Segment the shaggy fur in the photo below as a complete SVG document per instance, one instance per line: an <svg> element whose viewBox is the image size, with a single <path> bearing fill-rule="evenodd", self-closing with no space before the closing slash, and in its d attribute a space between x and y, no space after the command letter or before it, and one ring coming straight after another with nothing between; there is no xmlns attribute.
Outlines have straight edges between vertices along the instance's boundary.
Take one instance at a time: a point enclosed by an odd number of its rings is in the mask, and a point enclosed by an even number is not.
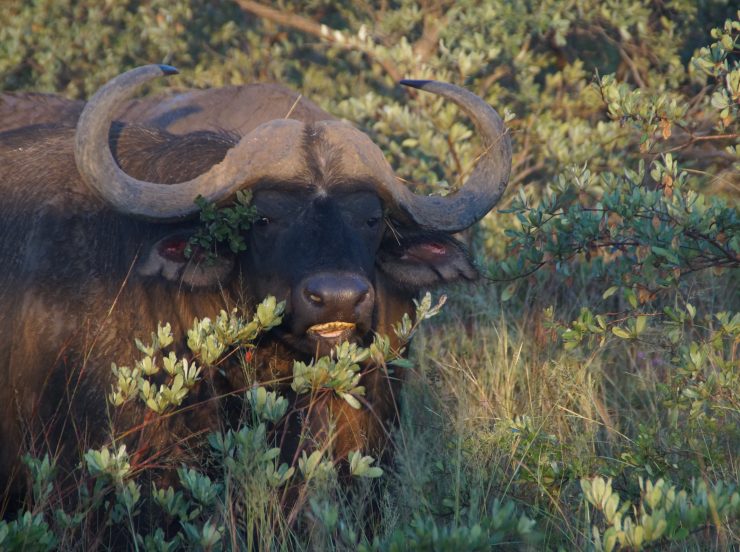
<svg viewBox="0 0 740 552"><path fill-rule="evenodd" d="M463 249L450 237L396 227L384 237L381 201L350 174L342 174L338 154L325 144L308 121L303 142L304 170L295 176L300 188L290 187L296 183L264 182L255 196L256 205L267 205L259 193L284 194L277 207L292 204L291 216L250 233L248 251L213 268L199 267L200 277L187 279L184 270L159 257L158 246L170 236L189 236L195 222L160 224L137 220L112 211L86 187L75 169L73 126L40 124L0 133L0 193L3 199L0 223L0 417L0 487L21 489L17 456L24 451L57 455L63 472L78 464L80 451L106 442L111 422L118 431L128 429L127 440L137 465L176 466L197 448L200 436L221 424L217 397L237 395L248 385L239 366L209 373L178 414L152 424L142 408L133 405L110 412L105 398L111 387L110 363L129 364L139 357L132 338L148 336L160 320L170 322L175 336L182 338L195 317L213 317L222 309L249 306L268 292L288 301L286 323L260 341L254 360L258 380L283 389L288 394L293 359L310 360L311 354L289 328L297 319L291 299L310 274L339 270L355 274L371 283L373 295L369 323L373 331L391 335L391 325L412 309L411 300L420 288L476 275ZM196 130L175 135L156 127L115 124L111 130L110 145L123 170L138 179L168 183L187 181L219 162L239 138L233 132ZM332 395L311 408L312 417L300 417L301 401L292 396L295 408L283 424L287 441L294 440L305 423L318 438L325 433L330 416L336 420L335 451L339 458L354 449L379 452L386 441L388 421L395 419L398 378L389 379L384 371L369 366L363 377L368 407L356 411ZM292 107L286 103L273 109L287 112ZM342 184L336 193L329 190L335 183ZM365 205L378 213L368 216Z"/></svg>

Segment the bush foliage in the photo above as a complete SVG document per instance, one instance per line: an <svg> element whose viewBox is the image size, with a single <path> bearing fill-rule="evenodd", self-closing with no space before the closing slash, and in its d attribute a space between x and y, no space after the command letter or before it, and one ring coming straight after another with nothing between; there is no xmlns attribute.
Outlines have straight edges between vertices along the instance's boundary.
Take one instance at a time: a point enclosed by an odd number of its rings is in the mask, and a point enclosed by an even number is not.
<svg viewBox="0 0 740 552"><path fill-rule="evenodd" d="M0 547L15 549L74 548L89 539L93 505L145 550L246 548L250 549L487 550L494 546L541 549L731 548L740 538L740 406L738 282L740 238L737 206L740 123L740 14L721 0L536 2L424 0L373 3L312 0L307 2L179 1L36 0L7 6L0 16L0 84L6 90L36 90L85 99L109 78L136 65L164 61L180 68L175 87L206 87L272 80L291 85L332 113L358 124L384 151L400 176L428 193L447 193L463 183L480 151L471 125L454 107L433 96L400 89L399 78L434 79L465 85L504 114L514 142L513 176L502 204L466 236L473 245L485 278L475 289L454 290L443 314L416 334L391 465L380 468L359 451L349 460L357 480L349 489L338 484L333 464L320 454L300 459L298 466L277 465L267 429L284 411L280 397L261 387L250 392L253 416L240 430L209 437L213 457L224 473L215 481L194 465L179 470L180 487L142 492L125 449L115 446L87 452L81 508L66 512L55 495L50 459L26 458L35 483L26 511L0 523ZM117 367L113 403L140 399L160 413L175 407L197 371L188 358L164 360L170 383L160 387L146 385L152 359L169 338L164 326L141 349L145 356L134 368ZM314 389L328 373L351 405L358 407L357 354L382 354L382 339L375 352L347 351L297 368L296 390ZM244 332L245 343L270 323L256 313L254 321L235 322L224 312L222 335ZM301 508L286 515L282 507L287 480L302 477ZM193 328L194 356L203 359L227 342L208 341L206 328ZM147 500L159 507L161 526L138 527L136 513ZM409 320L398 331L416 331Z"/></svg>

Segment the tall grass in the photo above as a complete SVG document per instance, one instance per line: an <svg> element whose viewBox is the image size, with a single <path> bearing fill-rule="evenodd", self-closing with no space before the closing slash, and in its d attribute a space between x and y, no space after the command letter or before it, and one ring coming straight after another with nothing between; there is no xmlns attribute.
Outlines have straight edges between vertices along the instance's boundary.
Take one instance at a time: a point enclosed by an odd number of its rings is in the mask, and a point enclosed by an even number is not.
<svg viewBox="0 0 740 552"><path fill-rule="evenodd" d="M724 450L711 450L707 439L707 449L691 450L691 434L679 439L681 421L670 423L667 414L666 387L677 385L675 352L659 346L664 328L656 327L637 342L610 337L604 345L588 350L565 350L543 313L543 305L563 294L571 296L554 308L556 318L573 319L579 305L596 305L602 300L587 291L587 281L566 287L550 280L530 289L522 296L501 304L495 287L485 285L453 292L446 314L418 337L415 346L417 366L404 391L404 417L396 439L395 488L400 512L426 512L453 525L474 524L491 511L494 500L512 500L536 522L544 547L588 548L592 538L587 503L583 500L580 479L598 475L614 477L614 486L624 498L639 499L638 477L667 479L686 489L693 479L738 481L738 466L734 457L740 449L736 427L740 417L737 407L713 430L728 437L719 439ZM687 295L673 300L690 301L699 312L737 311L737 275L703 276L687 285ZM734 523L719 530L702 530L681 546L729 546L737 537L737 517ZM728 344L727 359L737 367L737 336Z"/></svg>
<svg viewBox="0 0 740 552"><path fill-rule="evenodd" d="M705 517L693 524L667 516L667 529L649 545L674 549L730 549L738 539L740 499L734 487L740 479L737 397L709 397L705 417L692 425L692 405L679 406L677 415L670 416L672 390L691 388L679 375L682 369L675 347L666 347L662 325L652 326L635 341L611 335L601 344L565 349L561 327L578 316L579 306L606 303L584 279L566 284L555 274L532 281L529 287L502 303L498 287L484 282L453 289L441 315L420 328L411 347L414 367L407 370L399 401L401 418L392 432L382 477L342 479L325 448L320 450L310 469L305 456L293 475L280 480L272 449L269 417L281 414L278 406L265 416L263 406L246 414L241 431L211 436L214 447L207 464L180 470L177 488L150 491L146 470L130 471L126 454L97 470L89 463L79 474L80 496L76 506L58 494L50 467L31 462L38 486L27 508L31 516L2 524L0 544L15 549L136 547L148 550L190 549L307 550L420 550L487 549L494 544L509 549L604 549L610 525L590 498L595 492L588 482L603 481L622 506L622 521L659 510L645 505L648 481L687 490L690 500L707 502ZM680 288L665 304L691 303L698 314L737 310L737 276L731 273L718 276L705 273ZM720 356L737 368L737 332L723 342L708 360L716 364ZM684 342L700 329L687 327ZM716 490L718 480L730 485ZM717 364L706 373L720 372Z"/></svg>

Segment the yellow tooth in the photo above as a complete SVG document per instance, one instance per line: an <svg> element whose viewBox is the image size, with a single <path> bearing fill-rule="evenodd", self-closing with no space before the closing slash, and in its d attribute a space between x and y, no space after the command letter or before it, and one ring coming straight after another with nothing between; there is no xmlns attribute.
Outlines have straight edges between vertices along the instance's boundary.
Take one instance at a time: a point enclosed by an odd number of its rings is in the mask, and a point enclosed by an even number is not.
<svg viewBox="0 0 740 552"><path fill-rule="evenodd" d="M320 334L323 333L343 331L348 330L353 330L356 324L352 323L337 321L321 324L315 325L310 327L309 331Z"/></svg>

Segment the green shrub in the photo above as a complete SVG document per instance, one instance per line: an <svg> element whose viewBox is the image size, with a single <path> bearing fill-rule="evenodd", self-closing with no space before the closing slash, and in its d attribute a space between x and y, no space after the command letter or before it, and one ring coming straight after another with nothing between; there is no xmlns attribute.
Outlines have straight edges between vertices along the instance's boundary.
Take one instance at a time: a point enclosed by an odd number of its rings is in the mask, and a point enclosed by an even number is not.
<svg viewBox="0 0 740 552"><path fill-rule="evenodd" d="M68 512L54 502L53 463L47 458L26 460L34 481L32 503L14 520L0 523L0 548L75 548L96 508L130 524L129 535L147 550L245 548L405 550L486 549L731 549L739 533L737 452L740 449L738 270L740 237L737 211L740 68L737 54L740 31L737 8L722 0L643 2L277 2L272 10L252 2L77 2L40 1L12 4L0 14L0 83L7 90L55 91L78 99L88 97L102 82L134 65L165 61L181 70L174 85L216 86L266 80L280 81L298 89L330 112L353 121L374 139L402 178L419 183L418 189L445 194L463 182L480 150L469 123L457 109L430 95L404 92L395 82L400 78L433 78L467 86L504 114L515 144L512 181L499 209L467 234L484 272L483 284L453 291L439 318L415 334L413 367L402 396L402 418L394 436L394 461L381 476L361 478L349 491L339 484L330 461L320 454L300 459L298 466L278 465L266 429L280 417L284 405L278 396L256 389L248 396L255 418L209 442L222 473L216 481L196 465L179 470L180 488L142 490L128 471L126 451L118 446L87 452L85 469L94 482L80 501L88 509ZM158 412L172 412L191 379L199 376L180 358L158 364L145 360L166 344L165 327L141 347L144 358L132 368L118 367L113 401L141 400ZM381 339L373 353L347 349L333 358L298 367L296 391L339 393L359 406L360 384L352 367L361 353L388 356ZM217 241L239 250L231 214L208 213L199 245L210 250ZM301 506L286 516L274 498L287 480L301 480ZM134 521L144 502L154 500L162 514L162 525L142 535ZM203 329L193 328L200 358L217 357L223 343ZM380 475L365 456L352 456L359 474ZM155 368L169 372L167 384L145 386ZM415 328L409 319L397 330L410 337Z"/></svg>

